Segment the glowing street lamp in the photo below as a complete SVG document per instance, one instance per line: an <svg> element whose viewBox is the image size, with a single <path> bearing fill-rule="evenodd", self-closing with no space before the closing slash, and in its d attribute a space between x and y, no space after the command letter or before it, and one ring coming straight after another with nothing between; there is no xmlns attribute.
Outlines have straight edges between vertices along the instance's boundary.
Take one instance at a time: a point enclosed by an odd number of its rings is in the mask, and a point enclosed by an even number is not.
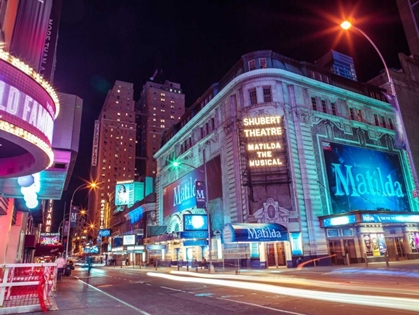
<svg viewBox="0 0 420 315"><path fill-rule="evenodd" d="M402 118L399 104L398 99L396 92L394 83L386 63L381 53L377 47L368 35L363 31L359 28L353 25L352 21L346 20L340 24L341 28L345 30L355 30L364 36L370 43L374 48L378 54L383 64L387 77L390 88L391 96L386 95L395 109L397 122L397 137L401 137L405 145L405 149L408 155L411 169L413 176L415 184L416 191L418 191L418 178L417 173L413 159L404 124Z"/></svg>
<svg viewBox="0 0 420 315"><path fill-rule="evenodd" d="M77 187L74 191L71 198L70 202L69 215L67 232L66 251L66 258L68 255L68 251L70 235L70 216L72 208L73 201L75 194L79 189L84 188L91 188L95 189L98 185L94 182L90 183L85 183Z"/></svg>

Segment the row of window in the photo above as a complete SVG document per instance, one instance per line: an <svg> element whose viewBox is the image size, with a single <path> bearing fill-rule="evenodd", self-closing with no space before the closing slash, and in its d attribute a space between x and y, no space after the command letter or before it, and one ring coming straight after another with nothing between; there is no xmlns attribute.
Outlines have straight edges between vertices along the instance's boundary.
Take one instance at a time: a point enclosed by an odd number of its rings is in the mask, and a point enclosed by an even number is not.
<svg viewBox="0 0 420 315"><path fill-rule="evenodd" d="M180 150L180 154L184 153L185 152L189 149L196 143L200 141L208 135L213 131L214 131L216 127L215 124L215 119L211 118L201 127L197 130L197 129L193 132L192 136L188 138L182 143L181 142Z"/></svg>
<svg viewBox="0 0 420 315"><path fill-rule="evenodd" d="M272 98L271 87L262 87L263 95L263 102L265 103L272 102ZM257 89L255 88L249 90L249 100L251 105L255 105L258 104Z"/></svg>
<svg viewBox="0 0 420 315"><path fill-rule="evenodd" d="M249 71L256 70L257 68L264 69L262 68L267 68L267 62L266 58L258 58L258 63L257 65L256 60L249 60L248 63L248 67Z"/></svg>
<svg viewBox="0 0 420 315"><path fill-rule="evenodd" d="M387 128L394 130L394 125L391 117L386 118L385 116L374 113L374 125L377 126ZM337 112L336 103L334 102L328 101L324 99L320 99L320 108L323 113L331 114L335 116L339 116ZM358 108L353 107L349 107L350 119L361 122L372 123L368 121L363 113L363 110ZM311 97L312 110L319 111L318 97ZM331 105L328 108L328 102Z"/></svg>

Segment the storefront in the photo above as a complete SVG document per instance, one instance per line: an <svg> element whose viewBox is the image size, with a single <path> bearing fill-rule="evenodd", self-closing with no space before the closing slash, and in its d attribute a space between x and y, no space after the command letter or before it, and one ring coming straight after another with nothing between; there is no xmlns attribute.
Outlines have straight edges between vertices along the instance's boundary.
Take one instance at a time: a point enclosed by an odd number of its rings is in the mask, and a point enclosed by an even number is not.
<svg viewBox="0 0 420 315"><path fill-rule="evenodd" d="M325 230L329 251L333 264L340 264L381 261L385 261L389 256L389 260L418 259L419 255L419 215L405 212L354 211L346 214L320 217L320 224Z"/></svg>

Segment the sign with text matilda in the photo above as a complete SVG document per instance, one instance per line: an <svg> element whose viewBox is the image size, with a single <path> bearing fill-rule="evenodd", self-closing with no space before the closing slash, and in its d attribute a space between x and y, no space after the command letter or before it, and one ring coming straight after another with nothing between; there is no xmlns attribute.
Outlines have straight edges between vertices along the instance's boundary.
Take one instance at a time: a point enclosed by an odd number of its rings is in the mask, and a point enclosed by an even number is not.
<svg viewBox="0 0 420 315"><path fill-rule="evenodd" d="M377 210L410 211L405 181L398 154L389 152L385 152L358 147L323 141L322 144L329 187L332 210L333 213L339 213L357 210Z"/></svg>

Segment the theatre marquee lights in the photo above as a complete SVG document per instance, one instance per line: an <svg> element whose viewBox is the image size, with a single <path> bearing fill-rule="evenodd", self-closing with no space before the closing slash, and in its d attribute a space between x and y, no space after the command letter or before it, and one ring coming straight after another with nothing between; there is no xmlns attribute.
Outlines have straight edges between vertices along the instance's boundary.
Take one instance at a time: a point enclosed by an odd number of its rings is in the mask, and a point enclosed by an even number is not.
<svg viewBox="0 0 420 315"><path fill-rule="evenodd" d="M243 127L244 125L243 134L247 141L246 148L249 156L248 163L250 168L281 166L282 162L279 157L279 153L282 149L282 137L283 133L281 124L282 120L282 116L267 116L263 117L247 117L243 119Z"/></svg>
<svg viewBox="0 0 420 315"><path fill-rule="evenodd" d="M36 173L49 167L53 163L54 155L51 147L54 127L54 121L59 112L59 102L58 97L51 85L29 66L15 57L0 49L0 71L2 75L0 79L0 131L1 137L8 141L2 146L5 153L0 160L0 177L18 177Z"/></svg>

